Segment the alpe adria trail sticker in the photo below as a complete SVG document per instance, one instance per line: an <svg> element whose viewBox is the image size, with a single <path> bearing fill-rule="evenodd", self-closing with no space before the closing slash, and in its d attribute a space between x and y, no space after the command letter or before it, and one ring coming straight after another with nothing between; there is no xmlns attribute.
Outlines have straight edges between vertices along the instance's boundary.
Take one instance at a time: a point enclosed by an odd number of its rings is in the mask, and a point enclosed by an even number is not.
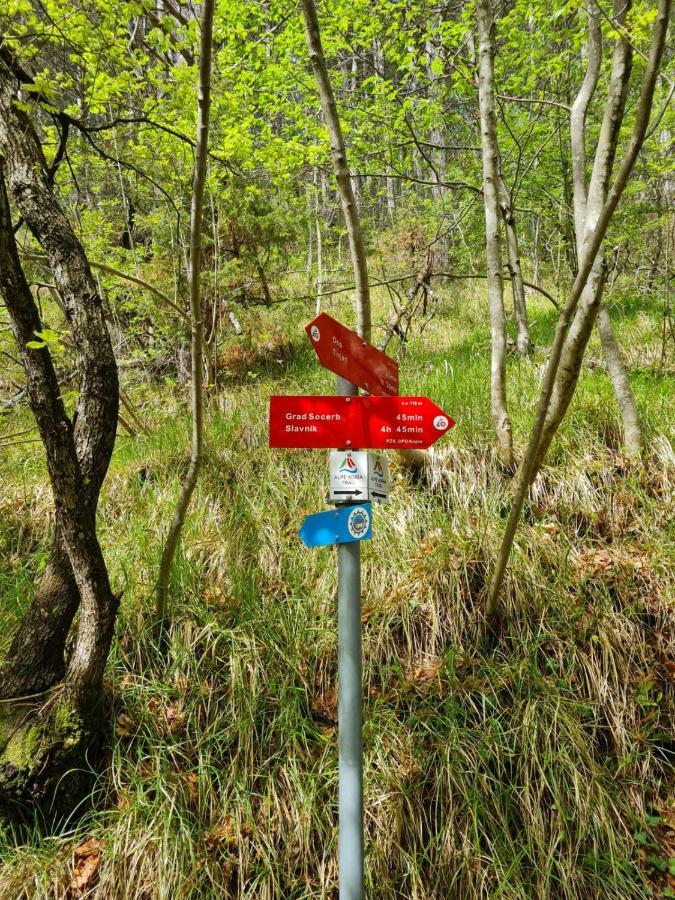
<svg viewBox="0 0 675 900"><path fill-rule="evenodd" d="M329 455L329 501L334 502L352 502L360 500L373 500L377 502L387 502L389 495L388 462L385 456L361 451L342 450L344 451L331 451Z"/></svg>

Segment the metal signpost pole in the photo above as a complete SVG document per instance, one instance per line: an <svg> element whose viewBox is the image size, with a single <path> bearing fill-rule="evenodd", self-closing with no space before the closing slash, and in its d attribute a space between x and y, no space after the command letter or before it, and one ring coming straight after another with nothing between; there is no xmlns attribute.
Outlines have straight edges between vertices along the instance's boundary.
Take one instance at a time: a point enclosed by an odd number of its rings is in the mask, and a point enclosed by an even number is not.
<svg viewBox="0 0 675 900"><path fill-rule="evenodd" d="M363 777L362 754L362 697L360 540L352 543L338 544L338 677L339 687L338 710L339 741L339 900L362 900L364 867L363 858ZM356 396L359 388L338 375L336 392L341 396Z"/></svg>

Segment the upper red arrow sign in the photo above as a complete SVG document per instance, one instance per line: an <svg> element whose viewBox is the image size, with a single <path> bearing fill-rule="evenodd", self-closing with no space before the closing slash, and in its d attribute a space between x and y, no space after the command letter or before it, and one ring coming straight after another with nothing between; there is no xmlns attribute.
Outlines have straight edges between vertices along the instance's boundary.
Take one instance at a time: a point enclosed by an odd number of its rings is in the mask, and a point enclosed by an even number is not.
<svg viewBox="0 0 675 900"><path fill-rule="evenodd" d="M323 366L374 395L397 395L399 380L397 362L361 338L355 333L324 312L311 321L305 328L320 362Z"/></svg>
<svg viewBox="0 0 675 900"><path fill-rule="evenodd" d="M429 447L456 423L434 403L425 397L319 396L272 396L270 400L269 441L270 447L298 448L332 448L423 449Z"/></svg>

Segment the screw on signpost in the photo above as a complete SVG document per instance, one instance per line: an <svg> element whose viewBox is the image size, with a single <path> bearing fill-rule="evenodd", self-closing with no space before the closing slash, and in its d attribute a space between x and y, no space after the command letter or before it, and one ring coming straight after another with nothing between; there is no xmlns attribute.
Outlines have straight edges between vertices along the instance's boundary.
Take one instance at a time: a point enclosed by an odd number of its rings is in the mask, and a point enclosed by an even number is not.
<svg viewBox="0 0 675 900"><path fill-rule="evenodd" d="M361 649L361 577L360 542L338 544L338 690L339 796L339 900L360 900L363 896L363 775L362 752L362 672ZM356 396L358 388L338 375L337 392L339 396ZM340 505L346 504L350 501L339 501Z"/></svg>

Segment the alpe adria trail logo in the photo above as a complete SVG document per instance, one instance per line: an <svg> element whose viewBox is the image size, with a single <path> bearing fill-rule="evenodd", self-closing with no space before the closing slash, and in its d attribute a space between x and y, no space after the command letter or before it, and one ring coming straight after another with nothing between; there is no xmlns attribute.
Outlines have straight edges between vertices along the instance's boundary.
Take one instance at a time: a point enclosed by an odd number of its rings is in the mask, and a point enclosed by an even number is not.
<svg viewBox="0 0 675 900"><path fill-rule="evenodd" d="M358 475L358 468L351 455L352 454L347 454L340 466L339 472L342 473L344 472L351 475Z"/></svg>

